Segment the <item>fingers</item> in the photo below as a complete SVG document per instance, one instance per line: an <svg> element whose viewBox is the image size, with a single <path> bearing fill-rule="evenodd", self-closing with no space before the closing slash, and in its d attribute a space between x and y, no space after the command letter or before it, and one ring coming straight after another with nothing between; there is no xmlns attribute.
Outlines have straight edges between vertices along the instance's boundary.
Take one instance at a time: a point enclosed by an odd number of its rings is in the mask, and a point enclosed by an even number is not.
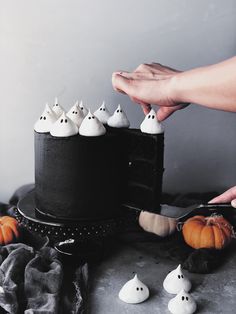
<svg viewBox="0 0 236 314"><path fill-rule="evenodd" d="M180 110L174 107L160 107L158 111L157 112L157 118L159 122L163 121L173 114L175 111Z"/></svg>
<svg viewBox="0 0 236 314"><path fill-rule="evenodd" d="M233 187L226 191L222 194L214 198L207 203L230 203L231 201L231 205L234 207L236 207L236 186Z"/></svg>
<svg viewBox="0 0 236 314"><path fill-rule="evenodd" d="M134 89L133 86L132 81L128 78L119 74L113 74L112 77L112 84L114 89L118 91L122 92L126 94L132 95L133 89Z"/></svg>
<svg viewBox="0 0 236 314"><path fill-rule="evenodd" d="M236 199L235 199L231 201L231 206L235 208L236 208Z"/></svg>
<svg viewBox="0 0 236 314"><path fill-rule="evenodd" d="M146 115L150 112L151 108L151 105L149 104L144 104L140 106L142 107L142 108L145 115Z"/></svg>
<svg viewBox="0 0 236 314"><path fill-rule="evenodd" d="M157 112L157 119L160 121L162 121L166 119L170 116L175 112L179 110L181 110L187 107L190 104L180 104L173 106L169 107L165 107L165 106L159 108L159 110Z"/></svg>

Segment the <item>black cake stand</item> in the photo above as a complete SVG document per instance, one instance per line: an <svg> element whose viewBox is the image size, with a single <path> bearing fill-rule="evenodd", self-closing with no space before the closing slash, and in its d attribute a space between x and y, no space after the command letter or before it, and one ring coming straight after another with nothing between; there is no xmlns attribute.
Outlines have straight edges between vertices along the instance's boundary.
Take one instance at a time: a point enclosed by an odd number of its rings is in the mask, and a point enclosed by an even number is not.
<svg viewBox="0 0 236 314"><path fill-rule="evenodd" d="M137 226L137 221L139 214L139 210L130 210L122 207L120 216L115 218L103 220L89 221L74 220L72 221L67 220L59 221L51 220L38 214L35 204L34 189L18 202L16 210L16 218L21 225L25 227L30 231L34 232L43 236L47 236L52 242L55 248L62 253L69 255L73 255L75 246L87 246L89 242L91 249L91 243L96 244L100 242L105 238L128 229L132 226Z"/></svg>

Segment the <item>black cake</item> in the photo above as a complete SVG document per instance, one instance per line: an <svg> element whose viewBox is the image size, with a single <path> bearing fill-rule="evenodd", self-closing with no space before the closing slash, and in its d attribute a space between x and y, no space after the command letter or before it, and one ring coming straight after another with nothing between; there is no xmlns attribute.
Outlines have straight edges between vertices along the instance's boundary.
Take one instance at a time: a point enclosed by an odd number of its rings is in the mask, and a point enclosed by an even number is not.
<svg viewBox="0 0 236 314"><path fill-rule="evenodd" d="M35 201L38 214L56 219L77 220L98 220L120 216L120 210L123 205L133 208L159 212L158 208L161 201L163 165L164 137L163 133L154 135L143 133L139 130L131 129L117 129L108 127L105 135L97 137L89 137L78 135L67 137L54 137L47 133L35 133Z"/></svg>

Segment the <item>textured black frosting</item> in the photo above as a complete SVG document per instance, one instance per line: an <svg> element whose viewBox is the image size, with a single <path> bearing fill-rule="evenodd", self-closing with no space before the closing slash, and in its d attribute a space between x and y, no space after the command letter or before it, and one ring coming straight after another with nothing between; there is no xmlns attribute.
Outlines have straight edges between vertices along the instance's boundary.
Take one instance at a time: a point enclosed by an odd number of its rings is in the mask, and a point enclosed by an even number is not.
<svg viewBox="0 0 236 314"><path fill-rule="evenodd" d="M163 166L164 134L154 135L146 134L134 129L116 129L108 127L106 135L96 137L86 137L78 135L65 138L54 137L47 133L35 133L35 201L38 212L60 219L98 220L115 217L120 214L121 205L124 204L146 210L155 211L159 205L161 197Z"/></svg>

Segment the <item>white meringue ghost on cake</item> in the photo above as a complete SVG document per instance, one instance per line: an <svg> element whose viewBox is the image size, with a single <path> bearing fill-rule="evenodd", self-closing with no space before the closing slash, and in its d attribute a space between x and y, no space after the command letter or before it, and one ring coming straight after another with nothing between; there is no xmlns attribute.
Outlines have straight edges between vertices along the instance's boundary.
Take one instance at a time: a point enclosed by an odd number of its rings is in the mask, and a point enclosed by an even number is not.
<svg viewBox="0 0 236 314"><path fill-rule="evenodd" d="M79 104L80 109L81 109L84 115L84 117L87 116L87 115L89 111L85 106L83 103L82 99Z"/></svg>
<svg viewBox="0 0 236 314"><path fill-rule="evenodd" d="M50 132L51 135L57 137L67 137L72 136L78 134L79 130L77 126L70 118L66 116L65 112L63 112L61 116L59 118L52 126Z"/></svg>
<svg viewBox="0 0 236 314"><path fill-rule="evenodd" d="M35 124L34 126L34 130L39 133L45 133L50 132L50 130L54 122L55 123L57 119L57 117L56 116L50 107L46 104L45 108L42 114Z"/></svg>
<svg viewBox="0 0 236 314"><path fill-rule="evenodd" d="M65 110L64 109L59 103L57 98L55 98L55 101L53 106L52 109L53 110L57 117L58 118L60 117Z"/></svg>
<svg viewBox="0 0 236 314"><path fill-rule="evenodd" d="M66 115L75 123L78 127L79 128L84 118L84 115L80 107L79 106L78 102L76 102L67 113Z"/></svg>
<svg viewBox="0 0 236 314"><path fill-rule="evenodd" d="M126 303L135 304L143 302L149 297L149 290L147 286L138 279L137 274L136 274L133 279L129 280L121 289L119 293L119 299Z"/></svg>
<svg viewBox="0 0 236 314"><path fill-rule="evenodd" d="M156 113L152 108L151 111L146 115L144 120L143 121L140 126L140 128L143 133L154 134L159 134L164 132L164 129L160 122L157 120Z"/></svg>
<svg viewBox="0 0 236 314"><path fill-rule="evenodd" d="M173 314L192 314L196 311L197 307L197 305L193 297L183 289L173 298L169 301L168 306L169 311Z"/></svg>
<svg viewBox="0 0 236 314"><path fill-rule="evenodd" d="M174 294L178 294L183 288L186 292L190 291L191 287L191 283L183 274L181 267L181 265L179 265L176 269L170 272L166 277L163 283L163 286L165 290L169 293Z"/></svg>
<svg viewBox="0 0 236 314"><path fill-rule="evenodd" d="M112 116L108 119L107 123L110 127L119 128L128 128L130 125L130 123L125 113L119 104L117 108L115 111Z"/></svg>
<svg viewBox="0 0 236 314"><path fill-rule="evenodd" d="M89 111L87 115L82 122L80 127L79 130L79 134L85 136L100 136L105 134L106 132L106 130L102 123Z"/></svg>
<svg viewBox="0 0 236 314"><path fill-rule="evenodd" d="M94 117L95 115L103 124L107 124L107 122L111 115L107 108L106 108L104 100L102 104L94 113Z"/></svg>

